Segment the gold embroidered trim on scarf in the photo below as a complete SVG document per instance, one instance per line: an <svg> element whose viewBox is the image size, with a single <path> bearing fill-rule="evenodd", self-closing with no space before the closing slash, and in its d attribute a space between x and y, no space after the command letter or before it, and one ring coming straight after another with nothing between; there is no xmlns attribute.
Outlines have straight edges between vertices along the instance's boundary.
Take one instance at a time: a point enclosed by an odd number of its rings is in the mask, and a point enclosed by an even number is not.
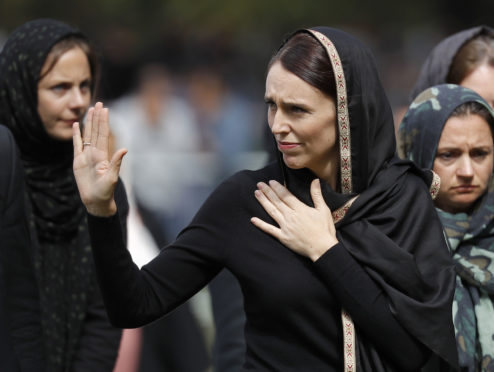
<svg viewBox="0 0 494 372"><path fill-rule="evenodd" d="M356 371L355 339L355 330L353 322L349 314L342 308L341 316L343 329L343 334L344 372L352 372ZM341 207L332 213L334 224L342 220L351 206L358 196L351 199Z"/></svg>
<svg viewBox="0 0 494 372"><path fill-rule="evenodd" d="M348 194L352 193L352 177L351 154L351 143L346 84L343 68L339 55L334 45L326 36L319 32L314 30L308 30L317 38L326 49L333 68L334 74L336 80L337 110L338 127L339 131L341 190L343 194ZM344 343L344 372L356 372L355 340L355 331L353 322L349 314L342 308L343 341ZM356 196L337 210L332 213L333 217L335 223L343 219L346 213L356 198Z"/></svg>
<svg viewBox="0 0 494 372"><path fill-rule="evenodd" d="M356 199L357 199L358 195L348 201L342 206L335 211L332 212L333 221L335 224L343 219L343 218L346 214L346 213Z"/></svg>
<svg viewBox="0 0 494 372"><path fill-rule="evenodd" d="M342 318L343 332L344 354L344 372L355 372L356 370L355 342L355 330L353 322L349 314L343 309L341 313Z"/></svg>
<svg viewBox="0 0 494 372"><path fill-rule="evenodd" d="M339 130L340 162L341 189L343 194L347 194L352 193L352 177L351 154L351 142L346 85L344 73L340 58L336 49L332 42L323 34L314 30L308 30L317 38L326 49L332 65L336 82L337 106L337 114Z"/></svg>

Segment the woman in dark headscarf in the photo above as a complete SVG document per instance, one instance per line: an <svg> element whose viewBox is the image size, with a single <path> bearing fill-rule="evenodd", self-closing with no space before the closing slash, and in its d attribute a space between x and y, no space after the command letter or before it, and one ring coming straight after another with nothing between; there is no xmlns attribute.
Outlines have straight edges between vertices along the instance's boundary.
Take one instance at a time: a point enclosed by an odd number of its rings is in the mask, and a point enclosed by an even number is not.
<svg viewBox="0 0 494 372"><path fill-rule="evenodd" d="M454 34L441 41L431 52L423 65L416 83L412 91L411 99L415 98L419 93L432 86L447 83L461 85L474 90L484 98L494 108L494 29L486 26L477 26Z"/></svg>
<svg viewBox="0 0 494 372"><path fill-rule="evenodd" d="M237 277L242 288L247 319L245 333L247 348L243 370L298 371L417 371L433 354L455 365L456 353L451 315L454 273L429 192L432 174L419 171L411 163L395 159L395 143L392 114L368 49L350 35L334 29L322 27L295 32L283 45L269 65L266 89L269 123L281 151L279 161L259 170L239 172L220 185L205 203L187 228L152 261L139 270L132 262L122 242L117 208L111 195L125 149L118 150L108 163L107 147L108 113L99 103L89 114L83 137L74 124L74 170L82 199L86 206L99 282L112 323L122 327L139 326L166 314L204 286L224 267ZM272 196L269 180L274 180L273 189L282 195L288 192L281 184L294 194L286 197L302 212L288 212L294 219L286 225L260 195ZM255 216L274 224L274 219L287 232L308 215L315 216L298 236L290 241L268 230ZM299 249L301 237L315 252ZM83 146L89 142L97 146Z"/></svg>
<svg viewBox="0 0 494 372"><path fill-rule="evenodd" d="M15 30L8 39L0 55L0 122L10 129L20 150L25 176L26 191L30 205L30 217L34 240L34 257L40 290L40 299L47 371L111 371L117 355L121 332L109 324L95 278L85 212L78 193L72 171L72 147L71 140L72 122L81 120L89 106L98 75L98 61L86 37L79 31L55 20L41 19L26 23ZM119 183L115 193L116 201L122 209L122 224L125 232L125 219L128 207L123 186Z"/></svg>
<svg viewBox="0 0 494 372"><path fill-rule="evenodd" d="M441 176L441 187L435 201L453 257L457 272L456 289L453 307L453 315L461 371L494 371L494 225L493 207L494 203L493 180L494 147L493 143L494 113L485 100L472 90L455 85L439 85L426 90L417 96L401 123L399 131L399 155L415 161L419 166L436 171Z"/></svg>

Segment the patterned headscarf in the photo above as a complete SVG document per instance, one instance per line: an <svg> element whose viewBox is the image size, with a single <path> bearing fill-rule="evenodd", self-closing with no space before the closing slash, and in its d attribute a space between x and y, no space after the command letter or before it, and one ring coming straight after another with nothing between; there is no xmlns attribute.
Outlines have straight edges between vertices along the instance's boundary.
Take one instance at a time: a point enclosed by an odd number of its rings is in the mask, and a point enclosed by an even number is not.
<svg viewBox="0 0 494 372"><path fill-rule="evenodd" d="M38 239L35 260L39 282L47 368L51 372L68 371L77 346L83 321L85 317L89 293L96 288L93 272L90 246L84 209L78 193L72 169L73 150L71 141L61 141L53 139L47 134L37 110L37 88L42 67L52 47L65 38L75 36L85 40L85 35L61 22L48 19L40 19L26 23L12 32L0 55L0 122L11 130L19 147L26 176L27 191L32 210L31 225Z"/></svg>
<svg viewBox="0 0 494 372"><path fill-rule="evenodd" d="M457 275L453 314L460 366L468 371L494 371L494 217L494 187L492 179L487 192L478 203L472 215L464 213L453 214L438 210L456 267ZM477 102L487 108L494 118L494 113L488 104L476 93L469 89L455 85L447 84L430 88L418 95L411 105L400 126L398 136L398 145L400 156L415 161L420 167L432 169L442 131L447 120L457 107L468 102Z"/></svg>

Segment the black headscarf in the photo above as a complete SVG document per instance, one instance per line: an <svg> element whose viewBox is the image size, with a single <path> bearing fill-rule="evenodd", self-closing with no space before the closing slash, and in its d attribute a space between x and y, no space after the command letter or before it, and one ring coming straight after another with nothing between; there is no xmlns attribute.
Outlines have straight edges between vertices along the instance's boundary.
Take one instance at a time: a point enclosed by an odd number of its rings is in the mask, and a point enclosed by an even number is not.
<svg viewBox="0 0 494 372"><path fill-rule="evenodd" d="M423 65L416 83L411 93L410 102L420 93L431 86L448 83L447 78L454 58L463 45L478 36L483 35L489 35L494 36L494 29L483 25L461 31L450 36L441 41L430 53Z"/></svg>
<svg viewBox="0 0 494 372"><path fill-rule="evenodd" d="M32 210L31 224L37 238L37 251L35 262L40 282L42 318L47 356L47 371L68 371L76 349L87 306L88 293L97 287L92 278L92 260L84 208L80 200L72 170L73 150L71 141L61 141L53 139L47 134L37 110L37 88L42 67L52 47L58 42L72 35L86 39L79 31L61 22L49 19L38 19L24 24L12 32L0 54L0 122L11 129L20 150L26 176L27 192Z"/></svg>
<svg viewBox="0 0 494 372"><path fill-rule="evenodd" d="M322 180L324 198L335 216L338 240L364 268L388 296L391 311L407 330L437 355L452 365L456 365L456 348L451 313L454 285L454 269L428 189L433 179L432 172L419 170L411 162L399 160L396 156L393 117L388 101L379 79L371 53L360 41L341 31L325 27L299 31L310 32L326 49L333 67L337 87L336 100L340 148L340 191L334 191ZM287 167L280 158L279 163L283 170L286 186L299 198L311 206L310 183L315 176L309 169L293 170ZM359 370L391 370L375 366L384 365L374 347L365 341L365 335L359 335L357 328L358 361ZM423 194L416 195L417 186L411 191L407 187L411 181L423 189Z"/></svg>

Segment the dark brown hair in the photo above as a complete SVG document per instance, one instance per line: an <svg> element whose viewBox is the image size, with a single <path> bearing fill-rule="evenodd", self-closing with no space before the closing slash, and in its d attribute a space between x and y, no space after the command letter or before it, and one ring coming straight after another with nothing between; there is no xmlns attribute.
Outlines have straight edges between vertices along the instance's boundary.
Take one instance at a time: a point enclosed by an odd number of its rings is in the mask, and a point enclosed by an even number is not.
<svg viewBox="0 0 494 372"><path fill-rule="evenodd" d="M479 35L466 43L459 49L452 62L447 78L446 83L459 84L475 69L482 64L487 64L494 67L494 37L489 35Z"/></svg>
<svg viewBox="0 0 494 372"><path fill-rule="evenodd" d="M91 90L93 95L95 94L98 86L100 71L100 61L96 52L87 39L82 36L76 35L71 35L64 38L59 41L52 47L44 62L49 61L49 65L46 71L43 71L38 80L39 81L51 71L57 62L64 53L71 49L78 47L86 54L89 63L91 74Z"/></svg>
<svg viewBox="0 0 494 372"><path fill-rule="evenodd" d="M333 69L328 55L325 49L316 38L307 32L298 32L288 39L271 59L268 65L268 72L274 63L279 61L285 69L294 74L304 81L318 89L330 97L336 100L336 86Z"/></svg>

